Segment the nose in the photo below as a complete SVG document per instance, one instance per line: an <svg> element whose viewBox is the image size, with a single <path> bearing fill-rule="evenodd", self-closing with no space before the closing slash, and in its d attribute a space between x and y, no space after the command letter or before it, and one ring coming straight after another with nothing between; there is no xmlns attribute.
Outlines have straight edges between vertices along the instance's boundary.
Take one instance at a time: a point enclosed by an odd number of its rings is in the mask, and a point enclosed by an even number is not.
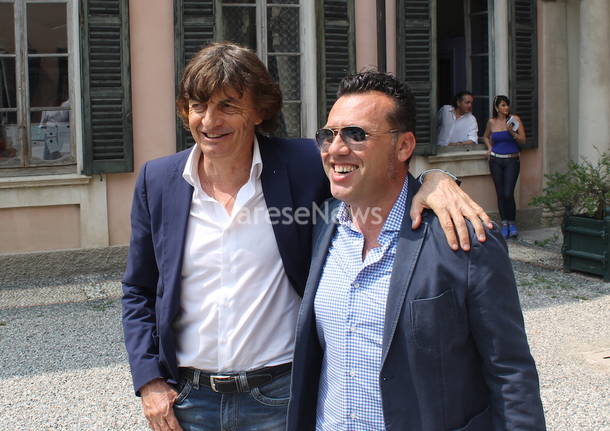
<svg viewBox="0 0 610 431"><path fill-rule="evenodd" d="M217 127L222 124L222 117L217 109L213 106L208 106L201 118L201 123L204 129L205 130L209 130Z"/></svg>
<svg viewBox="0 0 610 431"><path fill-rule="evenodd" d="M333 138L328 149L328 154L348 154L350 150L346 142L342 138L340 133L336 133Z"/></svg>

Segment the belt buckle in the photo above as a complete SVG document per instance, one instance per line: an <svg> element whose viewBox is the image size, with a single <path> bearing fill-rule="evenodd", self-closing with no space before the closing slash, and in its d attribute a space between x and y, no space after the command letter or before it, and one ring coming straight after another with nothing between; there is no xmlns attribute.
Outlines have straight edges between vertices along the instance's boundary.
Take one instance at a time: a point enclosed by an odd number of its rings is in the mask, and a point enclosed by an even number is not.
<svg viewBox="0 0 610 431"><path fill-rule="evenodd" d="M211 389L215 392L219 392L219 391L216 387L216 382L217 380L221 381L225 381L230 380L235 378L234 376L226 375L210 375L210 383Z"/></svg>

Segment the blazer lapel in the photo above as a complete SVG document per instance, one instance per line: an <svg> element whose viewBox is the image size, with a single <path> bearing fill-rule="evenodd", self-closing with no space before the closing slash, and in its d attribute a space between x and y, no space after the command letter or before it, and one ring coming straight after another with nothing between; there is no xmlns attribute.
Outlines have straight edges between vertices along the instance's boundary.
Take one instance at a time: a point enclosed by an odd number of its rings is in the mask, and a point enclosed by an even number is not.
<svg viewBox="0 0 610 431"><path fill-rule="evenodd" d="M428 227L427 222L423 221L421 227L417 230L413 231L411 228L412 220L409 214L412 198L419 188L419 183L409 174L408 194L406 207L401 226L400 234L391 277L386 307L386 314L384 326L382 360L382 367L385 360L397 325L407 292L410 286L410 282Z"/></svg>
<svg viewBox="0 0 610 431"><path fill-rule="evenodd" d="M289 208L294 212L294 204L290 188L290 179L285 165L282 161L279 154L273 151L273 143L266 137L257 135L263 166L261 181L265 200L268 210L275 208L274 212L280 211L279 217L272 226L284 268L288 276L294 284L299 265L299 238L295 223L284 223L282 209ZM303 286L295 286L298 292L302 294Z"/></svg>
<svg viewBox="0 0 610 431"><path fill-rule="evenodd" d="M171 296L172 316L177 309L177 303L179 296L181 271L184 251L184 244L193 191L193 187L185 181L182 174L188 153L187 151L185 159L178 161L170 173L164 186L162 214L163 226L163 253L162 260L165 270L161 272L165 275L163 280L165 290L169 290Z"/></svg>

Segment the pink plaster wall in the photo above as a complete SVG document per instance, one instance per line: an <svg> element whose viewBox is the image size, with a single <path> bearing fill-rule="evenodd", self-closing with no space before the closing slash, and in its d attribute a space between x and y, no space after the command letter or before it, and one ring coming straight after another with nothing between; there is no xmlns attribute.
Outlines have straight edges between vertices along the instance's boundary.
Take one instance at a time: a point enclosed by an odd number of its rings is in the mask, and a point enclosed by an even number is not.
<svg viewBox="0 0 610 431"><path fill-rule="evenodd" d="M80 248L80 213L78 205L62 205L58 206L30 207L0 209L0 253L9 253L35 251L76 248Z"/></svg>
<svg viewBox="0 0 610 431"><path fill-rule="evenodd" d="M108 202L109 238L111 245L127 244L130 236L130 225L129 218L133 189L137 174L143 162L175 152L175 117L174 90L173 9L172 2L164 0L130 0L130 20L132 95L134 152L134 173L108 175L107 198Z"/></svg>

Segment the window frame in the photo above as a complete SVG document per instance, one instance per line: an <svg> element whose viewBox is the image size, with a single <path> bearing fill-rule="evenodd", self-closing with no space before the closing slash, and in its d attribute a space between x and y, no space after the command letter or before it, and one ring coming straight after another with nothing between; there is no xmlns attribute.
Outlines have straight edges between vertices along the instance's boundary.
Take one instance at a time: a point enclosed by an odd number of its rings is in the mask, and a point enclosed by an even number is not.
<svg viewBox="0 0 610 431"><path fill-rule="evenodd" d="M82 163L82 143L81 134L78 126L80 122L80 102L79 98L80 90L77 62L79 58L77 40L74 36L78 29L77 9L74 4L75 0L0 0L0 3L13 4L15 41L15 79L18 90L20 83L25 90L17 92L16 107L18 138L20 142L22 163L19 165L0 167L0 178L8 178L24 176L39 176L69 174L76 174L79 170ZM69 122L70 132L70 148L72 160L65 162L51 162L31 164L31 112L42 112L46 107L38 107L32 111L30 104L29 61L31 55L24 48L27 44L27 4L66 4L66 38L67 52L64 56L52 53L36 55L35 57L67 57L68 86L68 95L70 102L70 118Z"/></svg>

